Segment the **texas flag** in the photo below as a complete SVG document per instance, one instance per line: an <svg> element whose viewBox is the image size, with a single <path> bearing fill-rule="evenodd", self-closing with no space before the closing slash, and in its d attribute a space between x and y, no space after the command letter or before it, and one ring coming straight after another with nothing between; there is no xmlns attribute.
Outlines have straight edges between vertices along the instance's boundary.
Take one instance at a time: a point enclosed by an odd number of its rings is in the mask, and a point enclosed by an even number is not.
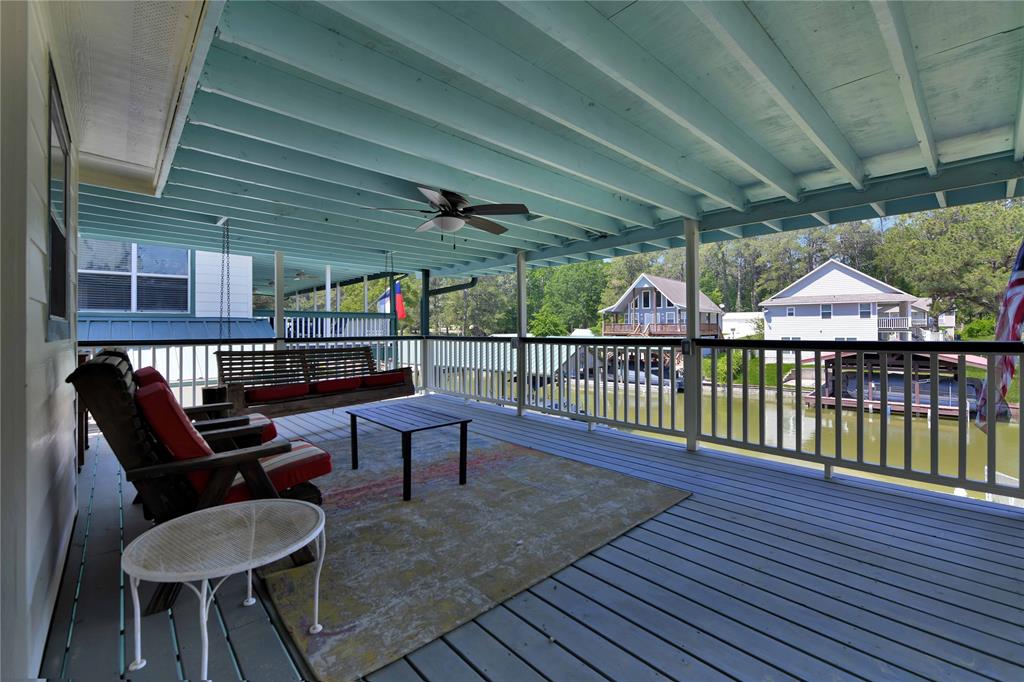
<svg viewBox="0 0 1024 682"><path fill-rule="evenodd" d="M405 308L399 281L394 284L395 296L395 308L397 315L397 319L405 319L406 315ZM379 313L391 313L390 304L389 290L387 288L377 300L377 309Z"/></svg>

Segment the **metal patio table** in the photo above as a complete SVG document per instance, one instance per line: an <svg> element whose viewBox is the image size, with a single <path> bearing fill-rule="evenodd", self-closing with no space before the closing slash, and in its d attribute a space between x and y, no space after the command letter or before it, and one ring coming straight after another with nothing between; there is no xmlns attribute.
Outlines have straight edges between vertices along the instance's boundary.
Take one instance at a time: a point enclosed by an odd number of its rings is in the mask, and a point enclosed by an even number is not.
<svg viewBox="0 0 1024 682"><path fill-rule="evenodd" d="M141 655L141 616L138 587L141 580L163 583L182 583L193 591L199 600L199 615L202 646L201 679L207 680L208 664L207 617L214 594L227 577L242 572L246 573L249 588L243 606L255 604L252 594L252 570L274 562L315 541L317 554L313 601L313 625L308 629L311 635L323 630L318 618L319 584L326 546L324 513L321 508L305 501L278 498L253 500L203 509L168 521L145 532L129 544L122 554L122 569L129 576L134 613L134 635L135 657L129 666L131 672L144 667L146 662ZM220 578L211 588L210 581Z"/></svg>

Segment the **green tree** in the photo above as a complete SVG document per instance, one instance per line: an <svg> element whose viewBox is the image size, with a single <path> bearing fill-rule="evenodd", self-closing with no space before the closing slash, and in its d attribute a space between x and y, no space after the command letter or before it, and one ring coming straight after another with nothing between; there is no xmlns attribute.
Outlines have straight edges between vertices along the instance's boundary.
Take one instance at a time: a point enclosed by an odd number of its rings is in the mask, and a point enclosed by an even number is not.
<svg viewBox="0 0 1024 682"><path fill-rule="evenodd" d="M562 318L553 310L548 305L544 305L540 310L531 317L529 324L529 332L535 336L563 336L567 334L568 330L566 325Z"/></svg>
<svg viewBox="0 0 1024 682"><path fill-rule="evenodd" d="M601 302L606 286L606 263L595 260L551 268L551 273L545 285L541 310L547 309L551 313L557 316L568 329L589 328L598 321Z"/></svg>
<svg viewBox="0 0 1024 682"><path fill-rule="evenodd" d="M885 232L879 262L885 280L916 295L931 297L933 314L956 310L961 321L967 322L996 314L1015 256L1024 234L1024 206L1019 199L1007 202L993 202L912 214L898 218L894 226Z"/></svg>

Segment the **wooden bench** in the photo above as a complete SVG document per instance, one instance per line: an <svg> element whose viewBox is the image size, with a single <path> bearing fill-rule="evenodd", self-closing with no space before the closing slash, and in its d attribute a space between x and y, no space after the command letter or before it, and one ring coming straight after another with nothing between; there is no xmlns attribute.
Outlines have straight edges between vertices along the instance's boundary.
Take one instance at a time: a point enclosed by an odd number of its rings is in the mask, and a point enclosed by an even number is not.
<svg viewBox="0 0 1024 682"><path fill-rule="evenodd" d="M381 372L377 372L371 348L367 346L289 349L284 350L218 351L216 355L219 369L220 386L204 392L204 402L221 400L231 403L233 414L259 413L272 417L341 407L412 395L415 389L410 368Z"/></svg>

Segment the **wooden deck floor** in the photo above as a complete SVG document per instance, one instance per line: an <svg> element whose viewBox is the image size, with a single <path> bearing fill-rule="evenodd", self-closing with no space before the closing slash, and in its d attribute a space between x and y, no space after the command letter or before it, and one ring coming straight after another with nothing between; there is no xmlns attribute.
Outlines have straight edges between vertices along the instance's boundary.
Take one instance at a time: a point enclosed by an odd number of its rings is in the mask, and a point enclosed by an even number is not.
<svg viewBox="0 0 1024 682"><path fill-rule="evenodd" d="M690 498L485 614L371 676L370 682L401 680L713 680L717 679L1024 680L1024 513L1016 509L844 477L828 482L809 469L709 452L686 456L674 445L539 415L518 418L509 410L434 396L416 399L471 415L476 432L692 491ZM120 602L119 549L144 527L136 510L120 492L120 480L111 456L91 457L82 478L82 507L42 675L82 680L118 679L130 639L130 608ZM238 606L243 581L227 582L211 622L211 673L213 680L289 680L303 677L273 626L272 613L263 604L246 609ZM187 594L173 611L148 618L143 625L148 668L131 675L132 680L192 678L196 665L197 635L194 600ZM278 419L282 433L315 441L347 436L346 418L327 412Z"/></svg>

